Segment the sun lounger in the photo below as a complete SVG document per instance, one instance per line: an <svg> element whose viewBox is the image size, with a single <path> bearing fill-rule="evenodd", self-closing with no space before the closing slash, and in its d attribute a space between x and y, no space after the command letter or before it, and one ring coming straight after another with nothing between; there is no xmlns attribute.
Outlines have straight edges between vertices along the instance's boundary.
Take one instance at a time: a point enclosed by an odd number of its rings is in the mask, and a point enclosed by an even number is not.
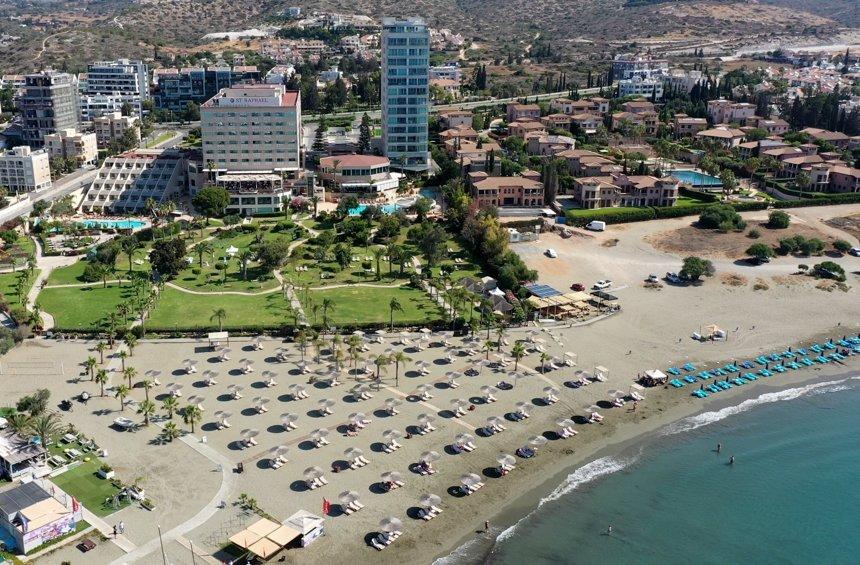
<svg viewBox="0 0 860 565"><path fill-rule="evenodd" d="M701 389L700 389L693 391L692 395L697 397L700 398L706 398L708 395L708 393Z"/></svg>
<svg viewBox="0 0 860 565"><path fill-rule="evenodd" d="M692 371L696 368L695 367L692 363L686 363L683 367L684 370L688 372Z"/></svg>
<svg viewBox="0 0 860 565"><path fill-rule="evenodd" d="M589 422L594 423L594 422L598 422L598 423L603 421L603 416L596 412L592 412L589 418Z"/></svg>

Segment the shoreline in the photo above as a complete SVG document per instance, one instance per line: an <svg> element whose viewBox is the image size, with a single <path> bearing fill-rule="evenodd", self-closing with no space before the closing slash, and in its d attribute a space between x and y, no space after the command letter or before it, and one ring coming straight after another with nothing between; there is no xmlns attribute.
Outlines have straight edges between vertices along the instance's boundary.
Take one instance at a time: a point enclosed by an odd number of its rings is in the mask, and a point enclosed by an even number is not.
<svg viewBox="0 0 860 565"><path fill-rule="evenodd" d="M778 380L758 380L705 399L698 399L689 394L686 386L683 390L683 399L674 406L654 408L653 401L658 396L661 404L680 392L672 388L658 388L646 389L646 401L641 404L647 406L642 412L648 412L647 416L635 421L613 422L613 429L604 435L596 434L569 454L549 460L546 453L540 454L547 460L542 461L539 469L529 469L529 476L539 475L538 484L500 504L496 504L486 518L491 522L491 535L487 536L476 527L464 529L470 531L459 538L444 550L436 552L429 562L439 565L451 563L471 563L480 555L479 563L488 557L501 535L507 534L524 519L536 511L545 499L566 483L573 473L597 461L618 456L636 448L645 449L657 439L669 434L660 433L674 424L699 415L741 405L745 401L758 398L765 394L776 393L813 384L845 379L860 373L860 367L845 362L816 366L781 374ZM823 341L832 336L832 331L799 342L803 344ZM469 552L458 557L471 559L459 562L455 553ZM684 434L694 428L669 433ZM581 435L568 441L575 442L581 439ZM622 469L609 469L609 474Z"/></svg>

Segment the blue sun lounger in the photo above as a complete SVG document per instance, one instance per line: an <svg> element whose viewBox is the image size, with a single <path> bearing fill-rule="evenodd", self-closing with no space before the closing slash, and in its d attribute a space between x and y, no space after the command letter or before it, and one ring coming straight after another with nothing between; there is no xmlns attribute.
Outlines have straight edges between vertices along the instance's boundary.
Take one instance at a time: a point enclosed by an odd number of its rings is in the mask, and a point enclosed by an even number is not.
<svg viewBox="0 0 860 565"><path fill-rule="evenodd" d="M836 345L831 342L833 341L829 341L825 343L824 346L827 349L832 350L836 348Z"/></svg>
<svg viewBox="0 0 860 565"><path fill-rule="evenodd" d="M672 386L676 388L680 388L686 385L685 384L685 383L678 379L673 379L668 383Z"/></svg>
<svg viewBox="0 0 860 565"><path fill-rule="evenodd" d="M763 377L771 377L772 375L773 374L769 371L765 369L763 369L759 371L758 374Z"/></svg>
<svg viewBox="0 0 860 565"><path fill-rule="evenodd" d="M824 351L823 350L822 346L818 344L815 344L810 347L810 350L816 353L821 353Z"/></svg>
<svg viewBox="0 0 860 565"><path fill-rule="evenodd" d="M773 368L776 372L781 373L785 373L786 371L785 367L781 365L775 365Z"/></svg>
<svg viewBox="0 0 860 565"><path fill-rule="evenodd" d="M748 372L743 375L743 379L744 378L751 381L757 380L758 378L754 373Z"/></svg>
<svg viewBox="0 0 860 565"><path fill-rule="evenodd" d="M797 355L804 356L806 356L808 353L807 349L801 348L796 351Z"/></svg>
<svg viewBox="0 0 860 565"><path fill-rule="evenodd" d="M696 378L692 376L689 375L685 377L682 379L688 383L692 383L691 384L696 382Z"/></svg>
<svg viewBox="0 0 860 565"><path fill-rule="evenodd" d="M837 343L843 347L850 347L850 343L846 340L844 339L840 339Z"/></svg>
<svg viewBox="0 0 860 565"><path fill-rule="evenodd" d="M761 365L765 365L769 362L768 361L764 356L760 356L756 358L755 361Z"/></svg>
<svg viewBox="0 0 860 565"><path fill-rule="evenodd" d="M681 374L681 372L678 368L672 367L667 369L668 373L674 376L677 376Z"/></svg>
<svg viewBox="0 0 860 565"><path fill-rule="evenodd" d="M739 367L735 364L729 364L724 367L724 371L739 373L740 371Z"/></svg>
<svg viewBox="0 0 860 565"><path fill-rule="evenodd" d="M815 362L808 357L805 357L800 361L803 365L808 366L812 366L814 363Z"/></svg>
<svg viewBox="0 0 860 565"><path fill-rule="evenodd" d="M791 357L794 355L791 350L788 349L784 351L780 354L784 357Z"/></svg>
<svg viewBox="0 0 860 565"><path fill-rule="evenodd" d="M684 370L688 372L690 372L694 370L695 368L695 366L691 363L687 362L683 367Z"/></svg>
<svg viewBox="0 0 860 565"><path fill-rule="evenodd" d="M781 354L777 353L774 353L769 356L770 361L778 361L780 358L781 360Z"/></svg>
<svg viewBox="0 0 860 565"><path fill-rule="evenodd" d="M721 368L718 368L712 371L712 372L714 376L724 376L728 373L727 372Z"/></svg>
<svg viewBox="0 0 860 565"><path fill-rule="evenodd" d="M693 391L692 395L693 395L699 398L706 398L709 394L703 390L699 389L694 391Z"/></svg>
<svg viewBox="0 0 860 565"><path fill-rule="evenodd" d="M714 393L721 392L719 391L723 390L714 384L711 384L706 387L710 392Z"/></svg>
<svg viewBox="0 0 860 565"><path fill-rule="evenodd" d="M825 364L829 362L831 360L823 355L819 355L816 359L819 363Z"/></svg>

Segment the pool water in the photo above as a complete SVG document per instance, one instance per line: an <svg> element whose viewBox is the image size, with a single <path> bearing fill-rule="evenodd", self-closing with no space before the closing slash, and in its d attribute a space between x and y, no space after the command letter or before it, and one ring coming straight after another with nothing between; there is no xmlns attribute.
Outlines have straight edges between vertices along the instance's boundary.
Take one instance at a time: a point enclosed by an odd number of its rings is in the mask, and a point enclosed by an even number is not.
<svg viewBox="0 0 860 565"><path fill-rule="evenodd" d="M396 212L399 207L395 204L384 204L377 207L385 214L391 214ZM350 216L360 216L363 211L369 207L368 205L364 204L359 204L357 207L351 208L348 212Z"/></svg>
<svg viewBox="0 0 860 565"><path fill-rule="evenodd" d="M105 219L103 220L86 220L81 223L87 228L116 229L138 229L146 226L146 222L138 220L130 220L126 219L120 220L111 220Z"/></svg>
<svg viewBox="0 0 860 565"><path fill-rule="evenodd" d="M674 177L679 179L682 183L694 186L721 187L723 182L717 177L708 174L693 170L676 170L669 173Z"/></svg>

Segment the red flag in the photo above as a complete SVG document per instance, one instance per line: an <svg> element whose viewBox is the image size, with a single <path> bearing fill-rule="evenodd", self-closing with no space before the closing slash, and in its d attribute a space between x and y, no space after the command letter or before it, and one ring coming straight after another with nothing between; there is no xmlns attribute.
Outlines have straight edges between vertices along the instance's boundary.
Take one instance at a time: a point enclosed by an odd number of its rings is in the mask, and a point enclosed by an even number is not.
<svg viewBox="0 0 860 565"><path fill-rule="evenodd" d="M330 508L331 505L329 501L324 498L323 501L323 506L322 510L324 515L328 515Z"/></svg>
<svg viewBox="0 0 860 565"><path fill-rule="evenodd" d="M80 507L79 503L76 498L72 497L73 512L77 512L78 511Z"/></svg>

